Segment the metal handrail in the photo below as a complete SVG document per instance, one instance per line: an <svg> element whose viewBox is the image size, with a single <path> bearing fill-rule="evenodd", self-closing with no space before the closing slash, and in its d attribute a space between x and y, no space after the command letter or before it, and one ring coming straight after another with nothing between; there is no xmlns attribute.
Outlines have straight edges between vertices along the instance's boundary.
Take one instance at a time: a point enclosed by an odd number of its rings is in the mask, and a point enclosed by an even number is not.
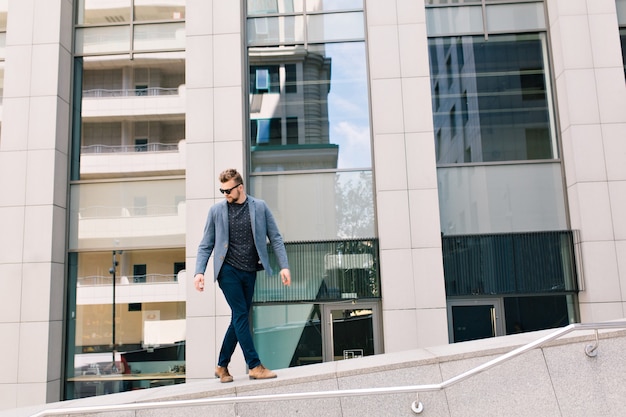
<svg viewBox="0 0 626 417"><path fill-rule="evenodd" d="M577 330L595 330L596 341L594 345L587 345L584 352L589 356L594 358L598 344L598 330L613 329L626 329L626 320L602 323L579 323L571 324L545 336L511 351L461 374L436 384L432 384L390 387L309 392L230 397L207 398L186 400L160 401L126 404L91 406L69 408L50 409L44 410L30 416L33 417L42 417L60 415L73 415L81 413L87 413L140 410L158 408L167 408L210 405L261 402L345 397L363 396L377 394L412 393L439 391L471 377L533 349ZM419 399L410 406L416 414L422 413L423 407Z"/></svg>

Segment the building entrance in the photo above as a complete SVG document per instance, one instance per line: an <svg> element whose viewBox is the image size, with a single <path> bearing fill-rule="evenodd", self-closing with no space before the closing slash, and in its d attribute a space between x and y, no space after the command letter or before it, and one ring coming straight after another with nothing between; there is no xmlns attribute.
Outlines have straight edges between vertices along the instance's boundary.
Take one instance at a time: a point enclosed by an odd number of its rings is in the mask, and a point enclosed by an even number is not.
<svg viewBox="0 0 626 417"><path fill-rule="evenodd" d="M324 328L323 332L324 346L324 361L335 361L373 355L381 352L381 339L379 327L379 309L377 303L362 303L356 304L351 303L329 304L323 305Z"/></svg>
<svg viewBox="0 0 626 417"><path fill-rule="evenodd" d="M479 300L460 300L448 301L448 319L449 339L451 343L473 340L504 335L504 317L502 303L501 299L481 299Z"/></svg>

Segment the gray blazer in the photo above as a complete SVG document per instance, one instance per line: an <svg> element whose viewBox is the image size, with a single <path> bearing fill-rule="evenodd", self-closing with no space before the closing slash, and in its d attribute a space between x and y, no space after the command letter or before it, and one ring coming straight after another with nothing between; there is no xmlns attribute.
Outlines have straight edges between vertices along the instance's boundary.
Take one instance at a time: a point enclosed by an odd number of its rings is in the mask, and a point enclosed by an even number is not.
<svg viewBox="0 0 626 417"><path fill-rule="evenodd" d="M214 262L214 281L217 279L227 253L229 240L228 209L226 200L223 200L210 208L202 239L198 248L196 266L194 275L200 273L205 274L208 261L213 251L215 251ZM247 195L255 246L261 263L268 274L272 275L267 248L267 239L269 239L277 259L280 269L289 268L287 256L283 240L272 214L265 201Z"/></svg>

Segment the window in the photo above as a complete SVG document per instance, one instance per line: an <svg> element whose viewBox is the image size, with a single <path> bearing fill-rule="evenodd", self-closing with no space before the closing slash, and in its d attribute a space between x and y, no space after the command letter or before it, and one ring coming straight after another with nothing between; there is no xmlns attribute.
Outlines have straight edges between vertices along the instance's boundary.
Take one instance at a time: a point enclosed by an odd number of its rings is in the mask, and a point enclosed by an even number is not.
<svg viewBox="0 0 626 417"><path fill-rule="evenodd" d="M488 41L482 36L463 36L463 42L466 52L462 74L450 64L450 57L445 61L446 74L437 73L438 65L432 62L437 56L431 56L431 78L433 95L435 128L444 130L442 149L437 164L450 164L458 161L469 163L545 159L557 159L555 134L552 121L554 117L551 105L549 79L547 64L544 60L546 44L544 34L490 35ZM464 149L455 147L450 141L461 125L456 122L455 109L461 109L463 122L463 136L472 139ZM441 79L451 77L459 81L441 92ZM435 38L430 40L431 49L443 49L443 44ZM543 134L528 135L528 128ZM467 155L471 155L471 160L466 160Z"/></svg>
<svg viewBox="0 0 626 417"><path fill-rule="evenodd" d="M298 89L297 88L297 66L294 64L285 64L285 93L297 93Z"/></svg>
<svg viewBox="0 0 626 417"><path fill-rule="evenodd" d="M272 93L276 94L280 92L280 86L279 77L280 67L276 65L269 65L264 67L258 66L250 66L250 93L255 94Z"/></svg>
<svg viewBox="0 0 626 417"><path fill-rule="evenodd" d="M258 145L282 145L282 137L281 120L275 118L273 119L258 119L252 121L251 129L253 146Z"/></svg>
<svg viewBox="0 0 626 417"><path fill-rule="evenodd" d="M256 69L256 89L257 91L262 90L269 90L270 83L269 70L267 69Z"/></svg>

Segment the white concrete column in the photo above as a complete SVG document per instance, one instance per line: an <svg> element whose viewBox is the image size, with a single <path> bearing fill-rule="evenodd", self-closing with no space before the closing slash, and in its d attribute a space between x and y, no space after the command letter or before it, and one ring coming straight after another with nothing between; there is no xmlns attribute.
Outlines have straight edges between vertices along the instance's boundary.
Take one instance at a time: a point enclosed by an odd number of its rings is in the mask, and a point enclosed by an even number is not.
<svg viewBox="0 0 626 417"><path fill-rule="evenodd" d="M62 386L64 293L65 289L66 225L70 123L70 101L72 18L72 0L8 0L8 10L2 126L0 142L0 332L5 340L0 346L0 355L3 359L3 370L0 374L0 407L11 408L60 400Z"/></svg>
<svg viewBox="0 0 626 417"><path fill-rule="evenodd" d="M546 0L556 83L557 102L571 224L572 229L580 230L582 255L582 290L579 295L582 322L596 322L625 317L626 294L626 179L626 92L615 0Z"/></svg>
<svg viewBox="0 0 626 417"><path fill-rule="evenodd" d="M213 273L212 260L207 268L205 292L199 294L192 285L197 251L210 206L224 197L218 192L219 185L218 174L226 168L236 168L243 173L244 161L243 128L245 121L242 84L244 77L243 57L244 51L242 32L242 1L188 0L186 4L186 96L186 149L187 221L187 339L186 362L187 380L212 378L223 336L230 321L230 311L218 285L213 283ZM245 374L245 363L241 350L237 348L230 367L231 374Z"/></svg>
<svg viewBox="0 0 626 417"><path fill-rule="evenodd" d="M428 53L424 2L404 0L366 0L366 7L374 155L378 228L380 243L385 353L448 343L446 305L440 231Z"/></svg>

